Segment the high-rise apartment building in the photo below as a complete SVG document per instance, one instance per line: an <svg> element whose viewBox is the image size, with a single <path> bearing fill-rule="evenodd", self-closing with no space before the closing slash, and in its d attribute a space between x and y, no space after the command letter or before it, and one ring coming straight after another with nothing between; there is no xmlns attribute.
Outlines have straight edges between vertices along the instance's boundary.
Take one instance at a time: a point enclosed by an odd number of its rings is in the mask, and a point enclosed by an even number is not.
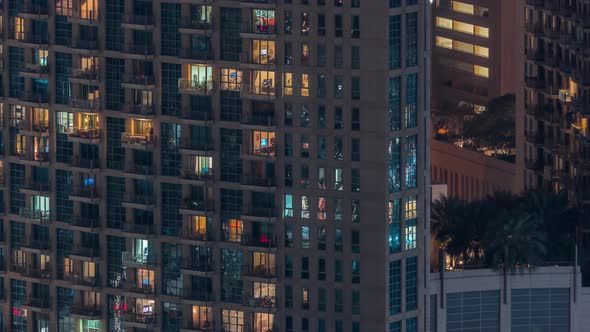
<svg viewBox="0 0 590 332"><path fill-rule="evenodd" d="M490 99L509 93L516 93L519 84L515 78L520 66L516 45L519 36L517 32L517 0L437 0L433 10L433 37L434 41L433 56L433 63L436 69L433 73L432 90L433 108L465 107L476 113L483 112Z"/></svg>
<svg viewBox="0 0 590 332"><path fill-rule="evenodd" d="M1 117L2 213L0 331L160 331L297 332L424 331L428 298L429 188L427 139L429 0L6 0L2 3L2 99Z"/></svg>
<svg viewBox="0 0 590 332"><path fill-rule="evenodd" d="M523 137L518 148L525 152L519 162L524 171L525 186L529 188L542 188L555 191L567 190L572 203L585 211L585 228L589 229L590 203L590 134L588 130L588 120L590 116L590 70L588 37L590 32L590 1L586 0L527 0L524 17L526 30L524 50L526 57L524 65L524 87L518 100L520 113L518 117L520 123L517 127L521 134L516 137ZM585 270L588 271L589 263L585 263ZM584 247L588 244L586 235Z"/></svg>

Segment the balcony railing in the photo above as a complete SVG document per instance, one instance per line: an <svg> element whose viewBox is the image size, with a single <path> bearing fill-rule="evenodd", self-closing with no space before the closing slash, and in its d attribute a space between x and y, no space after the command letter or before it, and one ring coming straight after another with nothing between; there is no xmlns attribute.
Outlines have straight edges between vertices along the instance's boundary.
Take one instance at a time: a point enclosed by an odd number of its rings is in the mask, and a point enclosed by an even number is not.
<svg viewBox="0 0 590 332"><path fill-rule="evenodd" d="M21 189L30 191L43 192L49 192L51 189L50 183L48 182L49 180L42 181L33 179L30 179L25 182L25 184L21 186Z"/></svg>
<svg viewBox="0 0 590 332"><path fill-rule="evenodd" d="M214 211L215 209L215 201L208 201L198 200L189 198L183 200L182 208L187 210L198 211Z"/></svg>
<svg viewBox="0 0 590 332"><path fill-rule="evenodd" d="M73 315L92 317L97 317L101 316L101 314L102 310L100 306L96 305L95 306L82 304L74 304L70 306L70 313Z"/></svg>
<svg viewBox="0 0 590 332"><path fill-rule="evenodd" d="M180 57L185 59L202 60L212 60L213 58L213 53L214 55L213 48L209 47L204 49L196 48L181 48L179 54Z"/></svg>
<svg viewBox="0 0 590 332"><path fill-rule="evenodd" d="M250 234L242 234L241 239L241 244L245 246L263 248L277 248L277 242L276 237L272 234L263 234L254 236Z"/></svg>
<svg viewBox="0 0 590 332"><path fill-rule="evenodd" d="M52 300L51 297L47 296L29 296L24 302L23 304L24 306L36 308L41 309L47 309L51 308L52 304Z"/></svg>
<svg viewBox="0 0 590 332"><path fill-rule="evenodd" d="M134 163L126 163L125 168L125 172L135 174L141 175L150 176L155 174L155 167L152 165L142 165Z"/></svg>
<svg viewBox="0 0 590 332"><path fill-rule="evenodd" d="M248 175L244 175L243 177L242 175L241 183L244 185L260 187L272 187L276 186L276 178L274 177L258 176Z"/></svg>
<svg viewBox="0 0 590 332"><path fill-rule="evenodd" d="M154 313L141 313L127 312L122 315L122 318L123 322L129 322L139 324L151 325L155 325L157 323L156 314Z"/></svg>
<svg viewBox="0 0 590 332"><path fill-rule="evenodd" d="M213 231L209 230L201 229L196 230L194 229L184 228L181 233L182 237L187 239L199 241L213 241L215 237Z"/></svg>
<svg viewBox="0 0 590 332"><path fill-rule="evenodd" d="M180 90L184 90L190 93L205 95L211 95L214 91L215 81L198 81L187 79L178 79L178 87Z"/></svg>
<svg viewBox="0 0 590 332"><path fill-rule="evenodd" d="M213 28L213 21L211 20L207 21L195 19L191 17L181 17L180 21L179 28L185 29L204 30L209 30Z"/></svg>
<svg viewBox="0 0 590 332"><path fill-rule="evenodd" d="M51 250L51 243L48 241L38 240L28 239L23 243L21 244L21 248L23 248L40 251L47 251Z"/></svg>
<svg viewBox="0 0 590 332"><path fill-rule="evenodd" d="M100 257L100 250L101 249L97 248L82 246L75 246L70 250L70 255L93 258L94 257Z"/></svg>
<svg viewBox="0 0 590 332"><path fill-rule="evenodd" d="M182 297L185 299L189 300L207 302L211 302L215 300L214 294L212 290L193 288L184 288L183 291Z"/></svg>
<svg viewBox="0 0 590 332"><path fill-rule="evenodd" d="M204 272L210 272L214 270L214 265L212 261L200 261L184 260L182 264L182 269L186 270Z"/></svg>
<svg viewBox="0 0 590 332"><path fill-rule="evenodd" d="M156 141L155 135L148 133L143 134L127 133L121 133L121 143L124 144L140 146L154 146Z"/></svg>
<svg viewBox="0 0 590 332"><path fill-rule="evenodd" d="M125 15L123 18L122 23L124 24L139 25L148 25L146 26L154 25L154 17L152 16L148 16L136 15L132 14L130 15Z"/></svg>
<svg viewBox="0 0 590 332"><path fill-rule="evenodd" d="M130 193L126 193L123 199L123 203L124 202L143 205L155 205L156 201L154 195L148 194Z"/></svg>
<svg viewBox="0 0 590 332"><path fill-rule="evenodd" d="M101 47L98 40L76 40L72 42L72 47L77 49L88 50L97 50Z"/></svg>
<svg viewBox="0 0 590 332"><path fill-rule="evenodd" d="M123 226L123 231L130 233L146 235L153 235L156 233L155 230L155 225L151 224L145 224L125 223Z"/></svg>
<svg viewBox="0 0 590 332"><path fill-rule="evenodd" d="M32 3L26 3L26 4L23 2L18 9L20 13L34 15L48 15L48 6L34 4Z"/></svg>
<svg viewBox="0 0 590 332"><path fill-rule="evenodd" d="M125 74L124 73L122 82L127 84L142 85L154 85L155 81L155 79L154 75L150 74Z"/></svg>
<svg viewBox="0 0 590 332"><path fill-rule="evenodd" d="M155 285L147 284L138 284L134 282L128 280L124 282L123 281L122 287L125 291L142 294L145 295L155 295L156 293L156 287Z"/></svg>
<svg viewBox="0 0 590 332"><path fill-rule="evenodd" d="M154 46L152 45L141 45L131 44L127 44L123 46L124 53L132 54L149 56L154 55Z"/></svg>
<svg viewBox="0 0 590 332"><path fill-rule="evenodd" d="M73 219L72 225L80 227L89 228L99 228L100 226L100 219L96 218L91 218L79 216L75 216Z"/></svg>
<svg viewBox="0 0 590 332"><path fill-rule="evenodd" d="M128 264L136 264L143 265L147 266L156 264L156 255L154 254L135 254L131 252L127 251L126 251L122 253L123 263Z"/></svg>
<svg viewBox="0 0 590 332"><path fill-rule="evenodd" d="M100 191L99 189L95 187L79 186L80 187L75 187L71 194L69 195L73 196L85 198L90 199L96 199L100 198Z"/></svg>
<svg viewBox="0 0 590 332"><path fill-rule="evenodd" d="M209 168L207 172L198 172L194 170L196 169L190 168L184 168L181 172L182 176L187 179L201 181L207 181L214 180L214 172L211 168L210 170Z"/></svg>
<svg viewBox="0 0 590 332"><path fill-rule="evenodd" d="M268 218L277 216L276 209L275 207L260 207L252 206L254 207L249 207L245 209L242 213L242 215L257 217L266 217Z"/></svg>
<svg viewBox="0 0 590 332"><path fill-rule="evenodd" d="M69 102L69 106L73 108L77 108L89 111L90 112L96 112L100 111L101 105L101 103L99 99L95 99L91 100L83 99L72 98Z"/></svg>
<svg viewBox="0 0 590 332"><path fill-rule="evenodd" d="M23 160L41 162L49 162L50 158L49 152L38 152L29 151L18 154L19 158Z"/></svg>
<svg viewBox="0 0 590 332"><path fill-rule="evenodd" d="M246 125L261 126L276 126L276 123L274 113L271 113L267 114L255 114L244 116L241 117L241 123Z"/></svg>
<svg viewBox="0 0 590 332"><path fill-rule="evenodd" d="M193 321L193 320L189 318L190 319L183 319L182 323L182 327L184 331L185 330L200 332L206 332L215 331L215 326L214 321L203 320L201 321Z"/></svg>
<svg viewBox="0 0 590 332"><path fill-rule="evenodd" d="M70 128L68 131L68 136L71 138L81 139L88 140L95 140L100 139L101 135L101 129L99 128L79 128L73 127L75 128Z"/></svg>
<svg viewBox="0 0 590 332"><path fill-rule="evenodd" d="M180 143L180 147L181 149L197 151L212 151L214 148L214 143L212 139L213 138L201 138L203 139L197 138L193 139L189 138L183 138Z"/></svg>
<svg viewBox="0 0 590 332"><path fill-rule="evenodd" d="M92 80L98 80L98 75L99 71L97 67L92 69L71 69L70 72L71 77L79 79Z"/></svg>
<svg viewBox="0 0 590 332"><path fill-rule="evenodd" d="M49 101L49 94L40 92L30 92L25 94L24 94L21 100L28 102L35 103L48 103Z"/></svg>
<svg viewBox="0 0 590 332"><path fill-rule="evenodd" d="M25 120L21 120L19 123L19 130L24 131L31 131L41 133L49 133L49 122L47 121L35 121L31 124L30 122Z"/></svg>
<svg viewBox="0 0 590 332"><path fill-rule="evenodd" d="M155 106L153 105L139 104L125 104L121 111L125 113L141 115L147 116L154 115L155 113Z"/></svg>
<svg viewBox="0 0 590 332"><path fill-rule="evenodd" d="M73 167L83 168L88 169L100 168L100 160L98 159L92 159L77 157L75 157L71 159L70 165Z"/></svg>
<svg viewBox="0 0 590 332"><path fill-rule="evenodd" d="M260 25L253 22L247 22L242 26L241 33L251 34L262 35L262 36L267 35L275 35L276 33L276 26L267 24L268 25Z"/></svg>
<svg viewBox="0 0 590 332"><path fill-rule="evenodd" d="M256 265L244 265L242 268L242 275L245 276L261 278L276 278L278 274L278 269L276 266Z"/></svg>
<svg viewBox="0 0 590 332"><path fill-rule="evenodd" d="M76 274L68 273L67 273L62 276L62 280L70 282L79 285L90 287L98 287L100 284L99 278L86 276Z"/></svg>
<svg viewBox="0 0 590 332"><path fill-rule="evenodd" d="M41 222L49 222L50 220L50 211L48 210L44 210L25 208L21 208L19 211L19 216L26 219L29 219Z"/></svg>

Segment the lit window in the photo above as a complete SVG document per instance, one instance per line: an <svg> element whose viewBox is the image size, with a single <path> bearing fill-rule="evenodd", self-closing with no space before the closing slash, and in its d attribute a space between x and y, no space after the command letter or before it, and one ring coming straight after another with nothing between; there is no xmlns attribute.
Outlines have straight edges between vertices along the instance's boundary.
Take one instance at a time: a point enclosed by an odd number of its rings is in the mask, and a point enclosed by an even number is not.
<svg viewBox="0 0 590 332"><path fill-rule="evenodd" d="M474 65L474 73L477 77L478 76L486 78L489 78L489 68L477 65Z"/></svg>
<svg viewBox="0 0 590 332"><path fill-rule="evenodd" d="M475 11L475 6L473 5L457 1L453 1L453 9L454 11L464 13L473 15Z"/></svg>

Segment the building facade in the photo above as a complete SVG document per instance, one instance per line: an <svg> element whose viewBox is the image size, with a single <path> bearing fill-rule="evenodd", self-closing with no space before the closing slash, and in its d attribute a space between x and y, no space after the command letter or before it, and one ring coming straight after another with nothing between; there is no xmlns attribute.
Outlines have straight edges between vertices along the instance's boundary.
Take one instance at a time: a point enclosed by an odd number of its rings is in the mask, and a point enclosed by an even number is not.
<svg viewBox="0 0 590 332"><path fill-rule="evenodd" d="M581 276L578 269L571 266L538 267L531 271L527 270L508 272L505 279L501 270L481 269L435 273L431 274L430 332L491 331L513 332L528 331L549 331L580 332L588 330L584 313L590 308L590 296L589 289L581 287Z"/></svg>
<svg viewBox="0 0 590 332"><path fill-rule="evenodd" d="M516 93L519 84L515 78L520 66L518 59L517 41L520 37L516 32L519 24L515 0L467 0L463 1L445 0L436 0L433 10L433 37L435 46L433 50L433 64L438 70L433 71L432 92L433 101L432 105L435 109L447 107L465 107L475 113L483 112L490 99L509 93Z"/></svg>
<svg viewBox="0 0 590 332"><path fill-rule="evenodd" d="M429 123L429 0L362 1L358 0L2 0L2 98L1 111L2 215L0 331L163 331L292 332L424 331L428 305L429 187L428 133Z"/></svg>
<svg viewBox="0 0 590 332"><path fill-rule="evenodd" d="M567 190L572 203L583 210L585 216L590 215L590 166L588 120L590 116L590 68L587 39L589 32L588 17L590 13L590 1L583 0L571 1L531 1L526 1L525 14L525 23L526 30L524 50L526 57L524 64L524 88L521 93L518 118L521 122L517 128L522 133L517 137L523 137L518 148L525 152L519 162L524 172L525 187L530 188L542 188L555 191ZM589 239L585 231L583 247L588 247ZM589 263L584 262L584 271L588 271ZM584 229L589 228L586 216Z"/></svg>

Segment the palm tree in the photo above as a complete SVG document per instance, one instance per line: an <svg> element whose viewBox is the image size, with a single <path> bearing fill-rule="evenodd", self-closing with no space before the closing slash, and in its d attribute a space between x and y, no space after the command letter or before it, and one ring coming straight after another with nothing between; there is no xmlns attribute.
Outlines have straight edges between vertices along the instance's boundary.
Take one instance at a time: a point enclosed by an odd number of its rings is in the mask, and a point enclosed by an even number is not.
<svg viewBox="0 0 590 332"><path fill-rule="evenodd" d="M572 249L575 243L575 233L580 220L579 210L573 208L569 205L567 193L563 191L557 194L544 191L528 191L523 206L523 210L536 215L542 222L547 235L548 249L550 256L548 259L555 262L560 261L567 261L571 259L573 253Z"/></svg>
<svg viewBox="0 0 590 332"><path fill-rule="evenodd" d="M439 250L443 250L453 258L458 257L465 251L465 247L462 243L460 229L458 225L462 223L465 206L465 202L455 197L447 197L445 196L433 203L431 207L431 233L439 245Z"/></svg>
<svg viewBox="0 0 590 332"><path fill-rule="evenodd" d="M521 211L512 211L503 215L491 223L489 229L487 236L486 245L484 249L490 262L496 267L501 265L506 269L514 270L517 267L522 267L526 266L533 268L540 265L544 262L547 251L546 238L541 219L536 215Z"/></svg>

